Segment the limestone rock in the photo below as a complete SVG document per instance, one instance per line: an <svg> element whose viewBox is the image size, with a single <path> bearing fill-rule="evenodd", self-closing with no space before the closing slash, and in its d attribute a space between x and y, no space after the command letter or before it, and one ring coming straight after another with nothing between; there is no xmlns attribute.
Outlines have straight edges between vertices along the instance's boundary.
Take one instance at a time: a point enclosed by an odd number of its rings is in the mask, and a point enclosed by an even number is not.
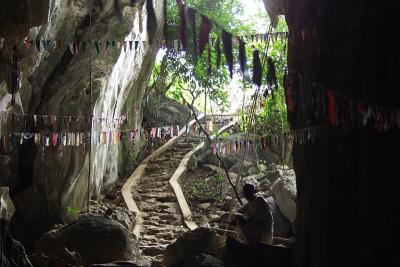
<svg viewBox="0 0 400 267"><path fill-rule="evenodd" d="M49 258L45 255L42 253L36 253L29 255L29 259L31 263L34 267L47 267L49 262Z"/></svg>
<svg viewBox="0 0 400 267"><path fill-rule="evenodd" d="M211 205L210 203L202 203L198 205L199 208L205 210L209 209Z"/></svg>
<svg viewBox="0 0 400 267"><path fill-rule="evenodd" d="M64 247L62 247L58 252L56 256L59 258L63 259L66 263L73 265L80 265L81 263L81 257L79 253L74 251L69 251L68 248Z"/></svg>
<svg viewBox="0 0 400 267"><path fill-rule="evenodd" d="M189 160L187 166L188 170L192 171L193 172L197 169L198 165L198 161L195 155L192 155Z"/></svg>
<svg viewBox="0 0 400 267"><path fill-rule="evenodd" d="M222 210L224 211L228 211L230 210L231 200L232 202L232 197L230 196L226 196L224 200L224 202L221 207ZM238 202L235 197L234 209L233 207L234 211L235 210L239 208L240 206L239 202Z"/></svg>
<svg viewBox="0 0 400 267"><path fill-rule="evenodd" d="M269 198L265 198L270 206L273 217L274 225L274 237L288 238L292 236L292 225L291 223L285 215L283 215L276 203L274 199L271 197L267 197Z"/></svg>
<svg viewBox="0 0 400 267"><path fill-rule="evenodd" d="M253 175L259 173L259 170L257 166L253 165L244 173L247 177L248 176Z"/></svg>
<svg viewBox="0 0 400 267"><path fill-rule="evenodd" d="M196 255L194 256L183 265L183 267L222 267L225 265L219 259L213 256L202 253L198 255Z"/></svg>
<svg viewBox="0 0 400 267"><path fill-rule="evenodd" d="M166 98L165 96L161 96L152 94L150 96L150 104L144 107L143 118L143 126L162 125L183 125L188 122L191 118L191 111L185 106L175 100Z"/></svg>
<svg viewBox="0 0 400 267"><path fill-rule="evenodd" d="M272 183L276 181L278 178L282 177L282 175L280 171L276 170L267 170L265 173L266 178Z"/></svg>
<svg viewBox="0 0 400 267"><path fill-rule="evenodd" d="M7 187L0 187L0 219L5 221L8 223L9 223L15 211L15 208L13 203L9 195L9 188Z"/></svg>
<svg viewBox="0 0 400 267"><path fill-rule="evenodd" d="M150 265L144 265L139 262L133 261L117 261L115 262L103 264L94 264L88 266L90 267L147 267Z"/></svg>
<svg viewBox="0 0 400 267"><path fill-rule="evenodd" d="M213 231L207 228L199 228L185 233L177 239L175 243L170 244L167 248L164 258L164 264L168 266L185 263L189 260L195 255L202 253L208 254L214 256L218 256L221 252L222 247L223 249L224 243L222 237L218 235Z"/></svg>
<svg viewBox="0 0 400 267"><path fill-rule="evenodd" d="M219 165L220 162L219 162L218 158L214 155L210 149L205 149L197 156L199 165L207 165L205 164ZM237 159L233 156L225 156L221 155L222 158L228 170L237 162Z"/></svg>
<svg viewBox="0 0 400 267"><path fill-rule="evenodd" d="M123 129L141 129L143 98L162 36L164 16L163 1L154 1L154 9L157 23L152 23L152 32L147 31L148 14L145 0L129 1L120 1L122 22L114 14L114 1L102 1L103 8L94 7L92 25L89 31L86 1L74 1L74 6L68 6L66 0L41 0L33 1L1 1L0 14L7 12L7 16L0 16L1 29L15 33L32 40L51 40L51 47L38 49L34 46L28 49L22 49L27 55L21 58L20 68L21 86L17 95L16 107L10 107L10 94L0 94L0 107L8 111L29 114L41 114L63 116L79 116L79 122L75 121L71 126L65 126L66 120L61 120L59 116L54 127L49 125L42 131L85 132L91 127L88 121L88 114L107 119L93 122L93 131L112 127L112 118L116 119L129 112L128 120ZM27 181L27 189L15 196L14 203L18 211L11 224L16 238L27 244L33 243L34 239L47 231L54 222L71 219L67 211L70 206L80 211L86 204L88 191L92 194L92 198L97 199L103 185L111 183L128 174L144 141L135 143L127 142L117 145L92 145L90 163L89 158L88 147L64 147L60 157L60 150L52 147L46 148L44 161L41 160L41 152L31 139L11 152L0 149L0 154L6 155L0 159L0 174L7 173L15 179L14 184L22 184ZM4 48L0 50L0 92L7 86L5 81L9 74L10 56ZM103 39L98 54L93 43L84 50L82 44L78 53L72 54L68 42L89 40L90 32L94 40ZM124 46L119 47L118 43L123 40L144 40L131 49L124 50ZM28 117L25 129L17 131L26 132L33 128L33 120ZM55 50L53 40L63 40L67 45L58 46ZM105 40L114 40L119 42L108 47ZM88 187L89 168L91 168L91 179ZM5 23L4 18L10 16L14 17ZM148 35L153 37L152 45L148 40ZM90 79L92 83L92 91L88 90ZM20 168L13 168L17 162L21 164ZM43 25L32 29L27 33L30 27ZM32 19L33 23L24 23ZM7 28L12 23L14 27Z"/></svg>
<svg viewBox="0 0 400 267"><path fill-rule="evenodd" d="M105 202L91 201L90 206L89 214L93 216L102 216L118 222L124 226L128 231L132 232L135 226L135 214L134 212L122 207L119 207L109 202ZM78 215L81 217L87 216L86 210L84 210Z"/></svg>
<svg viewBox="0 0 400 267"><path fill-rule="evenodd" d="M242 178L243 182L242 185L246 182L252 183L253 184L258 187L260 185L260 181L264 180L266 177L264 173L259 173L251 175Z"/></svg>
<svg viewBox="0 0 400 267"><path fill-rule="evenodd" d="M227 265L230 266L234 265L237 266L259 266L288 267L292 266L292 254L293 252L291 248L286 248L282 246L273 246L260 243L253 247L250 247L239 242L233 238L227 237L226 244L226 252L224 258Z"/></svg>
<svg viewBox="0 0 400 267"><path fill-rule="evenodd" d="M51 231L47 233L36 242L35 248L36 252L42 252L50 258L55 258L59 254L60 248L65 247L69 250L78 252L81 256L83 264L98 263L105 263L120 260L135 260L139 254L137 244L136 237L125 229L122 225L112 220L102 217L90 216L92 217L83 218L61 229Z"/></svg>
<svg viewBox="0 0 400 267"><path fill-rule="evenodd" d="M1 230L0 233L0 238L2 242L2 246L0 247L1 251L1 256L0 261L2 266L13 267L33 267L29 260L26 254L24 246L19 242L14 239L11 235L9 231L8 226L6 226L6 220L0 219Z"/></svg>
<svg viewBox="0 0 400 267"><path fill-rule="evenodd" d="M296 197L297 193L296 188L296 183L295 176L286 176L279 179L273 184L272 189L272 193L277 205L282 213L288 218L291 223L294 223L296 218Z"/></svg>
<svg viewBox="0 0 400 267"><path fill-rule="evenodd" d="M252 163L246 160L244 160L241 170L241 172L242 174L247 172L247 171L252 165ZM231 172L238 173L238 172L240 168L241 163L240 161L236 163L228 170Z"/></svg>

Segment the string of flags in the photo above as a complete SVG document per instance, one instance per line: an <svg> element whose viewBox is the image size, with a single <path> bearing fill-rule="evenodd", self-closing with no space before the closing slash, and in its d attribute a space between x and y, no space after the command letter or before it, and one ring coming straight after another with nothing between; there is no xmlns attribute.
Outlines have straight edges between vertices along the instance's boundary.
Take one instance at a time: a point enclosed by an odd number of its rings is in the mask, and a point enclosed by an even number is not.
<svg viewBox="0 0 400 267"><path fill-rule="evenodd" d="M294 143L301 145L308 143L314 143L319 135L321 135L323 131L328 130L328 127L323 125L318 125L316 126L308 127L300 129L297 129L287 133L265 136L257 136L256 138L252 138L246 139L244 138L233 140L222 141L211 144L211 149L214 155L218 152L219 154L226 155L232 155L236 153L239 153L245 149L259 149L265 150L272 147L272 144L283 143L285 142L285 140L293 139Z"/></svg>
<svg viewBox="0 0 400 267"><path fill-rule="evenodd" d="M2 135L3 141L9 139L12 145L22 144L28 140L32 139L36 145L51 146L79 146L91 144L105 144L109 145L114 144L118 144L125 141L133 142L136 140L140 140L144 137L147 139L166 139L174 137L178 134L180 129L178 125L173 126L157 127L146 129L136 129L114 130L101 130L89 132L38 132L34 133L16 132Z"/></svg>
<svg viewBox="0 0 400 267"><path fill-rule="evenodd" d="M115 48L119 49L123 48L126 53L127 50L131 51L135 51L142 46L143 46L146 41L138 40L68 40L31 39L27 38L23 39L19 39L11 38L0 37L0 49L9 47L19 49L35 50L39 52L44 51L48 51L63 50L67 48L70 50L72 55L87 51L92 47L99 55L103 51Z"/></svg>
<svg viewBox="0 0 400 267"><path fill-rule="evenodd" d="M316 120L322 123L327 122L332 126L341 128L344 132L353 128L365 127L369 125L381 132L385 132L396 129L400 129L400 108L394 107L385 107L368 104L364 101L355 99L339 93L316 82L312 83L311 104L311 108ZM300 78L296 75L292 75L290 80L285 73L284 78L285 95L288 113L294 114L305 108L304 101L304 96L300 84Z"/></svg>
<svg viewBox="0 0 400 267"><path fill-rule="evenodd" d="M183 50L190 52L195 63L203 52L208 43L208 74L212 73L211 58L210 51L213 47L216 52L216 68L219 69L221 64L221 54L224 53L231 78L233 77L233 68L234 62L233 43L238 44L238 61L242 74L247 76L246 41L273 41L279 38L283 40L290 38L288 32L281 32L262 34L258 34L242 36L235 36L210 20L207 16L201 15L201 22L198 32L196 26L196 17L198 13L195 9L186 6L182 0L176 0L179 10L179 25L177 33ZM278 84L276 80L276 75L275 64L272 58L267 57L267 71L265 79L267 86L263 94L266 98L270 92L274 94L274 90L278 88ZM261 87L263 78L263 63L260 58L260 53L257 49L253 47L253 73L252 81L256 86ZM211 33L214 26L221 30L221 34L218 33L215 41L212 37ZM177 48L179 43L175 40L173 45ZM199 37L196 36L199 31ZM187 39L191 36L191 40Z"/></svg>
<svg viewBox="0 0 400 267"><path fill-rule="evenodd" d="M119 128L127 123L128 119L128 112L116 118L109 117L83 116L85 115L80 116L52 115L42 115L32 114L18 113L10 111L2 110L0 112L5 114L3 122L5 123L9 122L11 126L16 125L22 125L26 126L32 124L36 128L43 128L50 127L54 128L78 126L91 125L91 123L100 123L104 124L109 125L114 128Z"/></svg>

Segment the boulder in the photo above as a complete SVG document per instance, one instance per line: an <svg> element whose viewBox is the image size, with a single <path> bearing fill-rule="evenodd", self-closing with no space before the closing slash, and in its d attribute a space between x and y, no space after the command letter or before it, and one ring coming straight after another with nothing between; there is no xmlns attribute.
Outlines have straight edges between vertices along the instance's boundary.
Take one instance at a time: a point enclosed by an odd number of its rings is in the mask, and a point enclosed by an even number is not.
<svg viewBox="0 0 400 267"><path fill-rule="evenodd" d="M198 205L199 208L205 210L209 209L211 206L211 204L209 203L202 203Z"/></svg>
<svg viewBox="0 0 400 267"><path fill-rule="evenodd" d="M278 178L282 177L281 171L280 173L279 171L275 169L276 170L268 170L265 172L265 176L266 178L269 182L274 183Z"/></svg>
<svg viewBox="0 0 400 267"><path fill-rule="evenodd" d="M58 252L56 256L59 258L63 259L66 263L73 265L80 265L81 263L81 257L79 253L78 252L70 251L65 247L62 247Z"/></svg>
<svg viewBox="0 0 400 267"><path fill-rule="evenodd" d="M248 246L241 243L233 238L227 237L226 242L226 252L224 256L224 262L229 266L233 265L237 267L262 267L266 266L271 267L288 267L292 266L292 254L293 252L291 248L286 248L282 246L273 246L260 243L253 247Z"/></svg>
<svg viewBox="0 0 400 267"><path fill-rule="evenodd" d="M224 265L221 260L213 256L202 253L198 255L196 255L194 256L183 265L183 267L223 267Z"/></svg>
<svg viewBox="0 0 400 267"><path fill-rule="evenodd" d="M241 174L242 173L248 172L247 171L252 165L252 163L246 160L244 160L241 170ZM240 168L241 162L239 161L235 163L229 170L231 172L238 173Z"/></svg>
<svg viewBox="0 0 400 267"><path fill-rule="evenodd" d="M187 169L193 172L197 169L198 165L198 161L195 155L192 155L189 160L187 164Z"/></svg>
<svg viewBox="0 0 400 267"><path fill-rule="evenodd" d="M218 167L218 166L210 164L206 164L202 167L207 170L212 171L215 173L223 173L224 171L223 169Z"/></svg>
<svg viewBox="0 0 400 267"><path fill-rule="evenodd" d="M231 200L232 202L232 197L230 196L226 196L224 200L224 202L221 207L222 210L224 211L228 211L230 210ZM235 202L236 206L239 204L236 200Z"/></svg>
<svg viewBox="0 0 400 267"><path fill-rule="evenodd" d="M88 266L91 267L142 267L146 266L147 267L148 265L140 263L141 262L131 261L117 261L115 262L103 264L93 264Z"/></svg>
<svg viewBox="0 0 400 267"><path fill-rule="evenodd" d="M288 238L292 236L293 236L292 228L292 224L280 210L275 201L272 197L267 197L269 198L265 198L270 206L273 217L274 225L274 237Z"/></svg>
<svg viewBox="0 0 400 267"><path fill-rule="evenodd" d="M120 260L135 260L139 254L139 250L137 244L136 237L128 231L124 226L117 222L104 217L96 216L88 216L90 217L82 218L75 222L60 229L54 230L47 233L38 240L35 245L36 252L42 252L50 258L54 258L58 256L61 248L65 246L68 250L78 252L81 256L83 264L104 263Z"/></svg>
<svg viewBox="0 0 400 267"><path fill-rule="evenodd" d="M197 157L199 165L207 165L205 164L219 165L220 162L219 162L218 158L214 155L210 149L205 149L204 151L200 153ZM225 156L221 155L221 157L223 160L228 170L238 161L234 156Z"/></svg>
<svg viewBox="0 0 400 267"><path fill-rule="evenodd" d="M243 173L247 176L248 176L259 173L259 171L258 167L253 165L254 166L252 166L245 172Z"/></svg>
<svg viewBox="0 0 400 267"><path fill-rule="evenodd" d="M4 221L5 222L9 223L15 211L15 208L13 203L9 195L9 188L7 187L0 187L0 219Z"/></svg>
<svg viewBox="0 0 400 267"><path fill-rule="evenodd" d="M11 235L7 225L9 223L2 219L0 219L0 239L2 242L2 246L0 247L1 251L1 259L0 257L1 266L14 267L33 267L29 260L26 254L24 246L19 242L14 239Z"/></svg>
<svg viewBox="0 0 400 267"><path fill-rule="evenodd" d="M34 267L48 267L49 262L49 258L45 255L42 253L37 253L29 255L29 260Z"/></svg>
<svg viewBox="0 0 400 267"><path fill-rule="evenodd" d="M214 256L220 255L221 251L224 246L223 238L210 229L201 227L196 229L185 233L181 236L173 243L166 248L166 252L164 256L164 264L168 266L183 264L187 262L191 259L196 255L203 253Z"/></svg>
<svg viewBox="0 0 400 267"><path fill-rule="evenodd" d="M294 223L296 218L296 196L297 196L295 176L286 176L281 178L280 178L273 184L272 189L272 195L275 200L277 205L282 213L288 218L291 223Z"/></svg>
<svg viewBox="0 0 400 267"><path fill-rule="evenodd" d="M270 182L266 179L261 181L258 190L259 188L259 191L265 192L269 193L271 190L271 186Z"/></svg>
<svg viewBox="0 0 400 267"><path fill-rule="evenodd" d="M260 183L257 179L257 175L251 175L249 176L243 177L240 182L240 191L241 189L242 188L244 184L248 183L252 184L257 188L259 187Z"/></svg>
<svg viewBox="0 0 400 267"><path fill-rule="evenodd" d="M89 214L93 216L100 216L105 217L118 222L124 226L128 231L132 232L135 226L135 213L126 208L121 207L117 206L112 203L108 202L100 202L91 200L90 205ZM87 217L87 210L83 210L79 213L79 217Z"/></svg>
<svg viewBox="0 0 400 267"><path fill-rule="evenodd" d="M56 258L53 258L49 259L48 263L48 267L75 267L75 265L72 265L66 262L64 259L55 257Z"/></svg>

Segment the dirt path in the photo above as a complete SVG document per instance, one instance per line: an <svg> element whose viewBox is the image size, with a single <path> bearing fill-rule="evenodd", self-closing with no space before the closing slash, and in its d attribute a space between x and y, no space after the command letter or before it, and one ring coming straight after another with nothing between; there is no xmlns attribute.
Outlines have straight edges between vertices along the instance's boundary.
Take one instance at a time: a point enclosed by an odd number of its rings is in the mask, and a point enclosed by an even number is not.
<svg viewBox="0 0 400 267"><path fill-rule="evenodd" d="M179 235L187 230L183 223L181 212L173 190L169 183L169 180L175 171L184 156L200 143L203 139L200 137L190 136L187 144L183 136L170 148L147 166L145 172L137 183L132 189L132 193L135 197L135 200L140 211L143 221L141 235L139 245L143 256L153 262L161 262L167 245L175 241Z"/></svg>

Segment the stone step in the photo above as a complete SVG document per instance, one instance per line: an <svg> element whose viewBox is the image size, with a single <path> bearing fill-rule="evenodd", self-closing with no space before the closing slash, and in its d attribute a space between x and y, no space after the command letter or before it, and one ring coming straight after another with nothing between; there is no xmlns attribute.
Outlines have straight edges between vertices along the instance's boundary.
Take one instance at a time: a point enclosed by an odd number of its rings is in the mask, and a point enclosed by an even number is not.
<svg viewBox="0 0 400 267"><path fill-rule="evenodd" d="M163 202L167 202L176 201L176 197L175 194L167 192L163 192L165 193L151 194L145 194L141 195L142 200L144 200L144 201L148 199L154 198L158 201Z"/></svg>
<svg viewBox="0 0 400 267"><path fill-rule="evenodd" d="M169 188L162 186L164 187L147 188L136 188L136 191L141 194L146 194L146 195L154 193L162 193L169 192L170 190Z"/></svg>
<svg viewBox="0 0 400 267"><path fill-rule="evenodd" d="M163 255L166 249L166 246L160 245L155 245L153 246L139 246L139 247L144 255L151 256Z"/></svg>
<svg viewBox="0 0 400 267"><path fill-rule="evenodd" d="M164 181L156 181L158 182L148 183L140 183L135 186L135 189L148 189L162 187L168 185L168 182Z"/></svg>

